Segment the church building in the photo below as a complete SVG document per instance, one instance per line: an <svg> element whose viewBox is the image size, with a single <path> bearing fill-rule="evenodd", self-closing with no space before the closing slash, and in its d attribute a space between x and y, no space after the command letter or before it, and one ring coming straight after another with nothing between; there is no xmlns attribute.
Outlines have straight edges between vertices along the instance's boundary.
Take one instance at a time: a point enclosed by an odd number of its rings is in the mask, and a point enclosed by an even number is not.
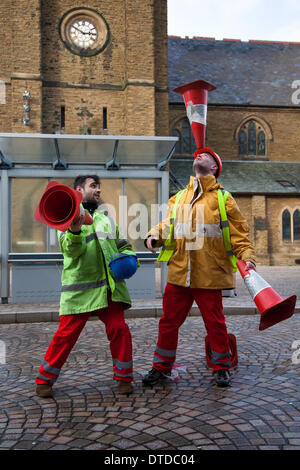
<svg viewBox="0 0 300 470"><path fill-rule="evenodd" d="M249 224L259 263L270 265L300 264L300 107L300 43L270 42L260 40L243 42L236 39L193 38L167 37L167 0L87 0L83 3L78 0L22 0L16 1L2 0L0 4L1 41L0 62L0 133L123 135L148 136L179 136L178 144L169 166L171 195L186 185L192 172L193 153L195 146L182 97L173 91L174 87L199 79L208 81L216 86L216 90L209 93L207 118L206 145L216 151L223 159L223 170L219 181L236 199Z"/></svg>

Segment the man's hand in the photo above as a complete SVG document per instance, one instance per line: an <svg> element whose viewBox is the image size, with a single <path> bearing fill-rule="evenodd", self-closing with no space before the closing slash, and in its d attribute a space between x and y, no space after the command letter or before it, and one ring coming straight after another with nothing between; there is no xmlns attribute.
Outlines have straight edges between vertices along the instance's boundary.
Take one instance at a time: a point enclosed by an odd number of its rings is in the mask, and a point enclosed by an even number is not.
<svg viewBox="0 0 300 470"><path fill-rule="evenodd" d="M158 241L158 238L150 237L149 237L146 242L147 248L153 253L155 253L156 249L152 246L152 241L155 240L153 241Z"/></svg>
<svg viewBox="0 0 300 470"><path fill-rule="evenodd" d="M84 213L80 215L76 221L73 221L69 228L70 231L73 232L79 232L81 231L81 227L83 224L85 218L85 214Z"/></svg>
<svg viewBox="0 0 300 470"><path fill-rule="evenodd" d="M250 270L248 269L252 269L256 270L256 268L255 264L250 261L246 261L245 271Z"/></svg>

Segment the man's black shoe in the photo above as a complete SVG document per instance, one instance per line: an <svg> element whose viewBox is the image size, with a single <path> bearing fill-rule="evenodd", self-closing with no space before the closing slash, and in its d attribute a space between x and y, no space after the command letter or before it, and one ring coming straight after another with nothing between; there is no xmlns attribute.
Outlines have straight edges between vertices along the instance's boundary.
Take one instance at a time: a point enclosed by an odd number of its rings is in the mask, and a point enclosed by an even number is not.
<svg viewBox="0 0 300 470"><path fill-rule="evenodd" d="M230 385L230 376L228 370L223 369L219 369L221 370L218 370L214 373L217 386L222 387L226 387Z"/></svg>
<svg viewBox="0 0 300 470"><path fill-rule="evenodd" d="M148 372L142 380L144 385L149 385L151 386L157 383L162 380L166 380L166 376L164 374L157 370L153 368Z"/></svg>

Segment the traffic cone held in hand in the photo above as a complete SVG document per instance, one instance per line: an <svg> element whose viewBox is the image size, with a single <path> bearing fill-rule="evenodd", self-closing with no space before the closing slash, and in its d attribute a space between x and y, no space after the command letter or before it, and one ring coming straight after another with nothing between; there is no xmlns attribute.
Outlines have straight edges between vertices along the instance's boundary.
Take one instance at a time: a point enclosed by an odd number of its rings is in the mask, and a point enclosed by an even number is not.
<svg viewBox="0 0 300 470"><path fill-rule="evenodd" d="M243 260L238 260L237 266L247 288L259 311L261 316L259 330L264 330L292 316L294 312L297 296L293 295L284 300L254 269L245 270L246 264Z"/></svg>
<svg viewBox="0 0 300 470"><path fill-rule="evenodd" d="M34 216L37 220L45 224L63 232L67 230L73 222L77 220L81 214L85 214L84 225L90 225L93 223L93 219L80 205L82 198L82 194L79 192L63 184L53 181L48 184L36 210Z"/></svg>

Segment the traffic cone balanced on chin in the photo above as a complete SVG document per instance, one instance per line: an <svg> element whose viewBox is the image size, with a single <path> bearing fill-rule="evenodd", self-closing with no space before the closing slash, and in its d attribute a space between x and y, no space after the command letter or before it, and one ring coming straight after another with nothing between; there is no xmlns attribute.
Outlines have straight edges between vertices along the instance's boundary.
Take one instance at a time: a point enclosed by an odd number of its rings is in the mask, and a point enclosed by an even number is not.
<svg viewBox="0 0 300 470"><path fill-rule="evenodd" d="M85 214L84 225L90 225L93 223L93 219L83 208L80 204L82 200L82 194L66 185L51 181L47 186L44 193L34 214L34 217L39 221L60 231L65 232L70 226L74 222L78 219L81 214Z"/></svg>
<svg viewBox="0 0 300 470"><path fill-rule="evenodd" d="M293 295L285 299L280 296L254 269L245 270L246 262L239 260L237 266L247 288L259 311L261 316L259 328L260 331L264 330L292 316L294 312L297 296Z"/></svg>
<svg viewBox="0 0 300 470"><path fill-rule="evenodd" d="M211 154L217 163L219 169L216 177L219 177L222 169L222 161L218 154L211 149L205 146L207 114L207 110L208 92L215 90L216 86L203 80L197 80L177 87L172 90L183 96L186 108L187 116L189 120L194 137L197 148L194 154L194 159L198 155L205 152Z"/></svg>

